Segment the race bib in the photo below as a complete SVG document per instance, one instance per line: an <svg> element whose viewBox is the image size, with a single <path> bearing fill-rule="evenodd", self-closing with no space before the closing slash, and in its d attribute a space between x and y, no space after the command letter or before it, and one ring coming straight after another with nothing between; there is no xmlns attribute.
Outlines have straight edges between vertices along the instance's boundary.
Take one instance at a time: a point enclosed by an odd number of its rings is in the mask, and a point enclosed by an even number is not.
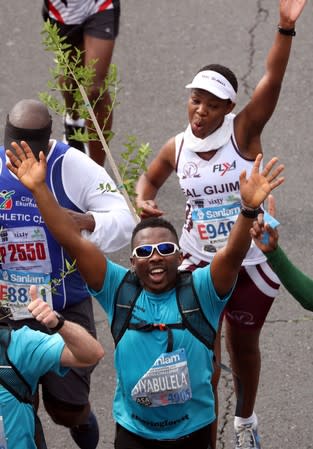
<svg viewBox="0 0 313 449"><path fill-rule="evenodd" d="M3 269L19 270L28 271L28 270L39 273L51 273L52 269L46 234L44 229L39 227L29 226L31 227L26 227L3 229L0 232L0 261Z"/></svg>
<svg viewBox="0 0 313 449"><path fill-rule="evenodd" d="M161 354L156 360L153 365L137 383L131 393L132 399L139 404L148 407L157 407L183 403L191 399L192 395L190 383L188 367L186 357L185 349L179 349L175 351Z"/></svg>
<svg viewBox="0 0 313 449"><path fill-rule="evenodd" d="M28 311L27 307L30 302L29 293L29 287L33 284L37 286L38 295L44 299L52 308L52 297L50 281L52 268L45 230L42 227L31 226L27 227L22 227L6 229L1 229L0 234L0 265L2 269L0 271L0 304L8 309L12 319L16 320L28 318L32 318L32 314Z"/></svg>
<svg viewBox="0 0 313 449"><path fill-rule="evenodd" d="M219 249L225 246L231 229L237 218L241 210L240 203L231 203L233 204L213 207L208 207L195 209L192 213L192 220L197 231L198 240L204 252L215 252Z"/></svg>
<svg viewBox="0 0 313 449"><path fill-rule="evenodd" d="M15 320L33 318L32 314L28 311L27 307L30 302L29 291L30 285L36 285L37 287L38 296L47 302L52 309L52 297L50 281L50 275L46 274L36 273L28 271L0 270L0 304L11 312L10 318Z"/></svg>

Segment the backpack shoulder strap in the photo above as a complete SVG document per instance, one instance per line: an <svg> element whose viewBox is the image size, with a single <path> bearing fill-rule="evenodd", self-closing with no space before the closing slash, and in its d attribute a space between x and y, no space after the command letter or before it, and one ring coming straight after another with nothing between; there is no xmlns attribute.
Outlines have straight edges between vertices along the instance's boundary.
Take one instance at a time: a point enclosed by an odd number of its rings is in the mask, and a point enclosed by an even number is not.
<svg viewBox="0 0 313 449"><path fill-rule="evenodd" d="M194 286L191 272L185 271L181 271L178 277L178 281L176 291L177 304L182 317L182 321L186 328L209 349L213 351L216 334L216 332L214 328L204 315L196 292Z"/></svg>
<svg viewBox="0 0 313 449"><path fill-rule="evenodd" d="M10 343L11 337L11 329L0 327L0 362L1 366L0 371L0 384L5 388L21 402L32 404L33 402L31 387L27 382L22 375L9 358L8 353L8 347Z"/></svg>
<svg viewBox="0 0 313 449"><path fill-rule="evenodd" d="M216 334L215 330L202 311L193 283L191 272L179 272L178 281L176 291L176 297L179 310L182 317L183 325L198 339L207 347L213 351ZM134 306L139 295L142 290L142 287L137 276L128 270L117 291L114 302L114 310L111 328L111 332L116 346L124 334L129 324Z"/></svg>
<svg viewBox="0 0 313 449"><path fill-rule="evenodd" d="M111 331L116 347L126 330L130 321L132 314L133 309L137 299L139 295L142 290L142 287L136 274L130 271L128 271L122 281L116 293L114 301L114 309L112 322L111 327Z"/></svg>

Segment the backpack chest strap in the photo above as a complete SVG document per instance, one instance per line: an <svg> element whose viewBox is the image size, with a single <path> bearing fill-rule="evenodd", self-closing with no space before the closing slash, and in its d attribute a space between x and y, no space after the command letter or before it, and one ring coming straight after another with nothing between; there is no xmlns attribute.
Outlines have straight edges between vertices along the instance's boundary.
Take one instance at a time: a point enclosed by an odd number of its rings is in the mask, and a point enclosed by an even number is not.
<svg viewBox="0 0 313 449"><path fill-rule="evenodd" d="M182 329L186 327L181 323L171 323L167 324L161 323L152 323L141 322L134 324L129 322L128 329L140 331L145 332L149 332L157 330L160 331L166 331L167 333L167 345L166 352L172 352L173 350L173 334L172 329Z"/></svg>

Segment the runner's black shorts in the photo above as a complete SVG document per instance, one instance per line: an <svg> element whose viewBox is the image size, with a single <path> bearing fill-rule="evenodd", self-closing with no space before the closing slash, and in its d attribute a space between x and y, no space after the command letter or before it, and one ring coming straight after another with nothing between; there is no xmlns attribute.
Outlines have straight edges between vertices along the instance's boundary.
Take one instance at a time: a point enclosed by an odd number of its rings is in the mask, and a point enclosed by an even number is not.
<svg viewBox="0 0 313 449"><path fill-rule="evenodd" d="M211 425L206 426L181 438L174 440L152 440L141 437L129 431L117 423L114 446L115 449L211 449L209 441L210 441L210 429Z"/></svg>
<svg viewBox="0 0 313 449"><path fill-rule="evenodd" d="M66 36L68 43L75 47L80 47L83 42L84 34L103 40L115 40L119 33L120 11L119 2L116 2L114 9L105 10L91 15L83 23L75 25L69 25L60 23L57 21L48 17L44 9L43 10L43 16L44 20L49 19L52 24L56 24L58 28L60 37Z"/></svg>

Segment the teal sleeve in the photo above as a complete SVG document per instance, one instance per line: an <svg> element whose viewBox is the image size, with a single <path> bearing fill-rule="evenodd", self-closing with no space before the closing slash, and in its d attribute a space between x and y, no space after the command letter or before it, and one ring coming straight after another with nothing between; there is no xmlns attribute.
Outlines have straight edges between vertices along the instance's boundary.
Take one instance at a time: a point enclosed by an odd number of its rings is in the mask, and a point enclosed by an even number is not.
<svg viewBox="0 0 313 449"><path fill-rule="evenodd" d="M307 310L313 311L313 280L302 272L296 267L291 262L281 248L278 246L275 250L269 253L266 253L267 260L274 271L277 275L284 286L293 297Z"/></svg>

